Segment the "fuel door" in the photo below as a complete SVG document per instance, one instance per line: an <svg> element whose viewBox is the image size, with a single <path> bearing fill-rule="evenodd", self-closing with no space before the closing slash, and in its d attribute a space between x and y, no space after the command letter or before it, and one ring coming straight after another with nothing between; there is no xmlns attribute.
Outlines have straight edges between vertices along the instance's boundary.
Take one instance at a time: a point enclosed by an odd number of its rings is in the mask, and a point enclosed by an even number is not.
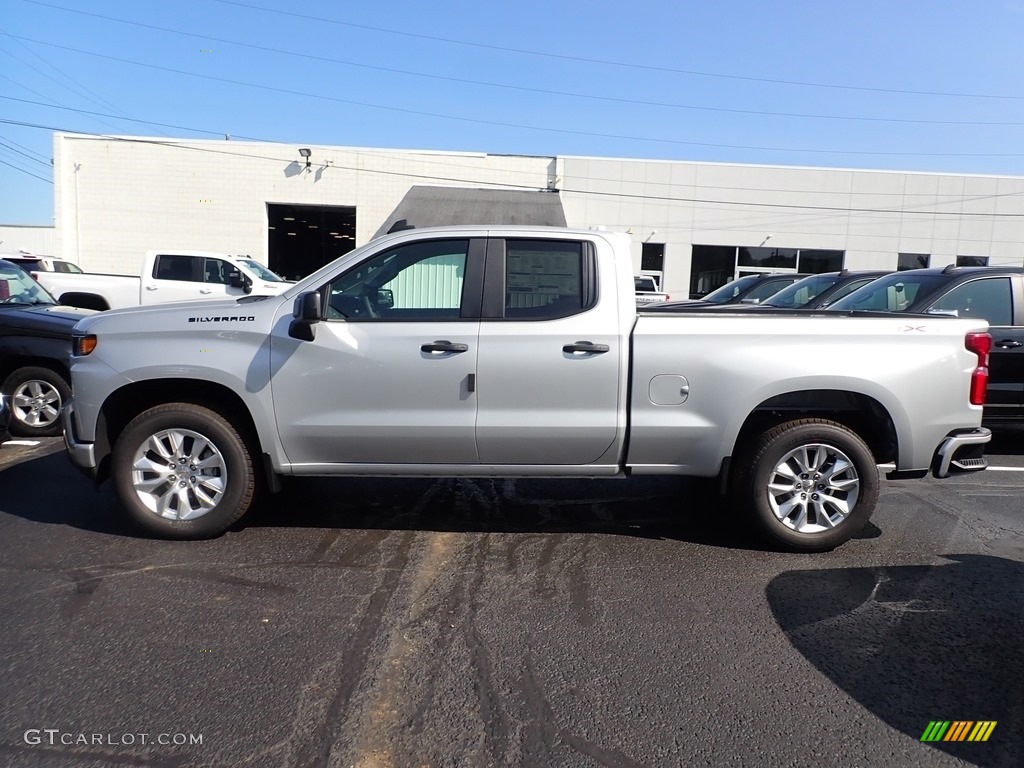
<svg viewBox="0 0 1024 768"><path fill-rule="evenodd" d="M672 406L682 404L687 399L689 392L689 384L686 378L680 375L673 375L665 374L654 376L651 380L649 386L649 399L655 405Z"/></svg>

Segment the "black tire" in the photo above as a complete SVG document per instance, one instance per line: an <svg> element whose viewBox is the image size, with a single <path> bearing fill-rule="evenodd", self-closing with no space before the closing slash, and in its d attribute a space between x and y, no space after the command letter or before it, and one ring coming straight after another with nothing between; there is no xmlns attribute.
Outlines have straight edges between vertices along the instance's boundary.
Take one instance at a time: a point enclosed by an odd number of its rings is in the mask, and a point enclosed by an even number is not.
<svg viewBox="0 0 1024 768"><path fill-rule="evenodd" d="M63 404L71 397L71 387L64 377L55 370L39 366L27 366L15 370L7 377L0 389L6 397L11 411L11 433L25 437L42 437L62 434L62 426L59 414ZM44 398L43 402L30 403L25 399L37 394ZM19 402L14 401L16 395Z"/></svg>
<svg viewBox="0 0 1024 768"><path fill-rule="evenodd" d="M757 532L772 546L790 551L819 552L832 550L852 538L867 524L877 504L880 482L876 461L870 449L858 435L839 423L821 419L800 419L778 425L761 434L749 449L737 457L731 490L733 501L746 509ZM779 489L790 482L789 474L802 460L802 448L825 447L806 462L809 472L793 472L791 490ZM785 472L776 472L793 452L798 453L785 464ZM816 465L825 470L820 477L811 467ZM853 505L842 518L841 510L852 501ZM830 474L848 464L849 468L834 475Z"/></svg>
<svg viewBox="0 0 1024 768"><path fill-rule="evenodd" d="M163 538L176 539L200 539L216 537L228 529L250 509L256 496L257 477L252 458L253 453L235 427L219 414L207 408L188 403L168 403L151 408L133 419L118 438L112 452L112 475L119 498L133 520L149 532ZM199 496L180 483L193 483L184 464L179 468L183 474L160 485L146 499L155 506L163 499L177 493L178 499L168 499L177 507L166 511L172 517L167 517L150 508L137 491L133 469L136 456L151 437L160 435L174 429L177 434L194 433L206 440L217 454L214 461L221 469L207 469L221 474L203 476L190 487L201 491L209 481L224 485L213 508L192 519L176 519L177 514L190 512L189 504L199 504ZM186 437L178 454L190 454L202 445L193 438ZM148 471L139 478L154 481L161 475ZM151 450L148 455L155 459L159 454ZM160 465L160 473L171 476ZM195 455L210 457L213 452ZM163 440L162 446L167 449L170 444Z"/></svg>

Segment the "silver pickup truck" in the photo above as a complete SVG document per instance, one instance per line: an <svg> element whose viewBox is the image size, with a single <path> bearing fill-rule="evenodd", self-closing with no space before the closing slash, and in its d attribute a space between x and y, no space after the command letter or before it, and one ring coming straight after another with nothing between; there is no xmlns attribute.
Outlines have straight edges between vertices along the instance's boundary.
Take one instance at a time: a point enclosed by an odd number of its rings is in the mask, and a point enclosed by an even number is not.
<svg viewBox="0 0 1024 768"><path fill-rule="evenodd" d="M152 533L176 539L217 536L247 512L259 492L279 490L281 476L327 475L601 477L662 473L719 479L724 495L714 514L730 525L743 512L774 545L807 552L832 549L856 534L871 516L879 493L879 463L892 462L899 476L983 469L988 430L980 427L990 340L985 321L932 317L636 313L628 236L600 231L510 227L451 227L403 232L373 240L276 296L109 311L78 323L72 367L74 398L62 412L66 445L74 463L100 481L111 475L126 512Z"/></svg>

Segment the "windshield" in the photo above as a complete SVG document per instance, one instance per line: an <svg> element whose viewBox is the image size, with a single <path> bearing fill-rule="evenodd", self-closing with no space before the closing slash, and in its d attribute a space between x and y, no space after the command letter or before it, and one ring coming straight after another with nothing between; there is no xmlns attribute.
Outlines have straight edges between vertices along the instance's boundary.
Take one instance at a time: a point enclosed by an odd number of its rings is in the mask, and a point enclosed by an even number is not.
<svg viewBox="0 0 1024 768"><path fill-rule="evenodd" d="M822 292L835 284L838 280L838 276L817 275L799 280L769 297L762 304L768 306L784 308L799 308L807 305Z"/></svg>
<svg viewBox="0 0 1024 768"><path fill-rule="evenodd" d="M739 294L747 289L761 278L757 275L748 275L728 283L703 297L702 301L716 304L725 303L733 299Z"/></svg>
<svg viewBox="0 0 1024 768"><path fill-rule="evenodd" d="M916 274L912 271L905 271L875 280L827 307L832 310L863 310L897 312L909 309L919 296L924 296L943 283L946 279L941 275L932 273L928 274Z"/></svg>
<svg viewBox="0 0 1024 768"><path fill-rule="evenodd" d="M52 297L22 269L9 263L0 262L0 305L20 304L27 305L51 305L55 303Z"/></svg>
<svg viewBox="0 0 1024 768"><path fill-rule="evenodd" d="M285 280L256 261L248 258L239 258L238 261L252 271L259 278L268 282L286 282Z"/></svg>

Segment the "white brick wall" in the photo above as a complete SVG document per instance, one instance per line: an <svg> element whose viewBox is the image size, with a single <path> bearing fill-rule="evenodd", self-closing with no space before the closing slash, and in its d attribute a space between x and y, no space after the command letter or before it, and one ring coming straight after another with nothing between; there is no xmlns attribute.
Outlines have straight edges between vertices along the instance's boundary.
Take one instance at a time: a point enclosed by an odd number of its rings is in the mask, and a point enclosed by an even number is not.
<svg viewBox="0 0 1024 768"><path fill-rule="evenodd" d="M572 157L528 157L464 153L313 146L309 172L298 154L299 146L243 142L152 139L115 140L56 134L54 148L56 189L57 255L77 261L87 270L136 274L144 251L163 247L246 253L267 262L266 203L343 205L357 207L357 244L367 242L413 184L544 189L556 175L568 224L633 231L635 265L639 268L642 241L666 243L665 289L681 297L689 291L691 245L695 244L757 246L770 234L772 247L845 249L847 268L895 268L898 252L931 253L934 267L953 262L957 255L990 255L992 264L1024 263L1024 178Z"/></svg>
<svg viewBox="0 0 1024 768"><path fill-rule="evenodd" d="M0 254L13 253L23 250L39 255L56 255L57 244L55 226L0 225Z"/></svg>

